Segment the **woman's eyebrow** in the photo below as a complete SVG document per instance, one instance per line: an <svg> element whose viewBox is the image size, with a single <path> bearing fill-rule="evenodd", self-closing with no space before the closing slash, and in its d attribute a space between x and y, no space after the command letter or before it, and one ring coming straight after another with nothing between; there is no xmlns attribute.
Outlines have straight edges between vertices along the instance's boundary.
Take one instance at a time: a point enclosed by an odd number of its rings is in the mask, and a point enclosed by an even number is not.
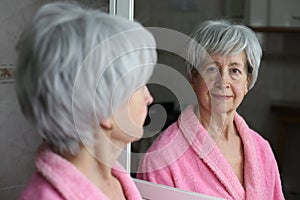
<svg viewBox="0 0 300 200"><path fill-rule="evenodd" d="M221 66L221 63L217 61L210 61L212 62L208 62L204 64L204 66L213 65ZM229 63L229 66L237 66L241 67L246 66L242 63L236 62L233 62Z"/></svg>
<svg viewBox="0 0 300 200"><path fill-rule="evenodd" d="M210 62L204 63L204 67L205 66L213 64L220 65L217 61L212 61Z"/></svg>
<svg viewBox="0 0 300 200"><path fill-rule="evenodd" d="M242 63L237 62L233 62L228 65L230 66L237 66L241 67L246 66Z"/></svg>

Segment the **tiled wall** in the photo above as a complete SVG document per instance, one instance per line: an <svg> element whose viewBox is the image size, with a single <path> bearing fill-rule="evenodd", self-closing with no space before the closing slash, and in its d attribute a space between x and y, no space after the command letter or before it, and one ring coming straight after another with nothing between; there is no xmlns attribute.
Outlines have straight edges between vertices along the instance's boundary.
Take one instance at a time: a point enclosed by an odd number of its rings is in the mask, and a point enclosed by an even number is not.
<svg viewBox="0 0 300 200"><path fill-rule="evenodd" d="M16 199L20 191L28 180L34 170L33 159L37 147L41 140L36 134L31 126L27 122L22 115L16 98L14 82L15 76L14 69L16 60L15 44L20 33L24 26L31 17L39 5L44 2L44 0L40 1L26 0L22 1L14 0L4 0L0 2L0 21L1 25L0 36L0 40L1 44L0 49L0 158L1 162L0 169L0 199Z"/></svg>

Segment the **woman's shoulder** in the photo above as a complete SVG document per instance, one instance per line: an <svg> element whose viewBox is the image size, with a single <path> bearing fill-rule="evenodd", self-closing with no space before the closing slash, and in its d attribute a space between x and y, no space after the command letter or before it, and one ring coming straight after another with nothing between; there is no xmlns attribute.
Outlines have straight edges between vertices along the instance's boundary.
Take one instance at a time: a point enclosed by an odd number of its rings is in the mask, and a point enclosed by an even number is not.
<svg viewBox="0 0 300 200"><path fill-rule="evenodd" d="M160 133L159 134L159 135L155 140L148 150L148 152L155 151L162 148L163 146L167 146L174 139L177 134L179 130L178 124L177 121L172 124L165 130Z"/></svg>
<svg viewBox="0 0 300 200"><path fill-rule="evenodd" d="M159 134L159 135L151 146L148 151L155 151L161 149L162 147L170 145L171 143L175 144L174 143L178 144L185 141L181 128L182 124L190 128L194 127L196 123L200 123L196 120L198 120L193 112L193 106L189 105L182 111L177 120L173 123L165 130ZM194 122L192 123L189 122Z"/></svg>
<svg viewBox="0 0 300 200"><path fill-rule="evenodd" d="M242 136L243 137L247 137L247 138L243 140L248 141L253 141L256 148L257 153L261 154L262 156L264 155L267 157L271 155L269 154L273 155L273 152L269 142L259 133L248 126L248 125L242 116L236 114L235 119L235 121L238 127L239 131ZM251 140L249 139L252 138ZM249 137L251 138L248 138Z"/></svg>
<svg viewBox="0 0 300 200"><path fill-rule="evenodd" d="M247 122L246 121L242 116L237 113L236 112L235 118L234 120L239 132L242 133L247 133L251 135L255 140L256 141L260 143L268 143L268 141L260 134L256 131L249 127Z"/></svg>
<svg viewBox="0 0 300 200"><path fill-rule="evenodd" d="M31 178L29 182L24 189L21 194L19 198L21 200L45 200L43 199L63 200L63 198L57 190L42 176L38 173L35 173Z"/></svg>
<svg viewBox="0 0 300 200"><path fill-rule="evenodd" d="M242 136L243 135L245 136L243 137L249 136L253 139L255 144L256 144L257 148L261 150L266 150L270 151L271 149L269 142L259 133L253 129L249 127L246 121L242 116L237 113L236 112L235 121L235 122L237 126L238 130Z"/></svg>

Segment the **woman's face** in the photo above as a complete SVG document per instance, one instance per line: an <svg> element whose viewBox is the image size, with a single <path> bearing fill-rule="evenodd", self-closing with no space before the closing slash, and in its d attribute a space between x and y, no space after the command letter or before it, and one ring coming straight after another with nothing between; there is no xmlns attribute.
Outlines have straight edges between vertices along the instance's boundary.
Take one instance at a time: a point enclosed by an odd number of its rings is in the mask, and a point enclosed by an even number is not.
<svg viewBox="0 0 300 200"><path fill-rule="evenodd" d="M204 109L206 111L210 113L215 113L219 114L228 113L235 111L239 106L248 90L247 65L247 61L246 56L244 51L238 54L227 56L226 57L218 54L214 55L207 59L204 64L200 69L200 73L195 73L192 78L192 86L196 93L198 100L200 111Z"/></svg>
<svg viewBox="0 0 300 200"><path fill-rule="evenodd" d="M119 109L114 113L114 117L115 123L118 127L116 133L118 135L124 140L128 143L141 138L143 134L143 125L146 118L148 109L148 105L152 103L153 99L146 85L144 85L133 92L128 101L128 102Z"/></svg>

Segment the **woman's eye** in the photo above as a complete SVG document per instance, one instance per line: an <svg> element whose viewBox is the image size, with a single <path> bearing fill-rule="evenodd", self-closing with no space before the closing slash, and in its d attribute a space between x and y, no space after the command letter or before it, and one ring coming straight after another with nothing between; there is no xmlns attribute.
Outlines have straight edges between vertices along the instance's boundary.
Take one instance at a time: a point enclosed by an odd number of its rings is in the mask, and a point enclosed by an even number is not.
<svg viewBox="0 0 300 200"><path fill-rule="evenodd" d="M232 74L240 74L242 72L238 69L237 68L230 70L234 73Z"/></svg>
<svg viewBox="0 0 300 200"><path fill-rule="evenodd" d="M218 68L214 66L209 67L207 68L207 72L217 72L218 70Z"/></svg>
<svg viewBox="0 0 300 200"><path fill-rule="evenodd" d="M241 78L242 74L241 70L237 68L234 68L230 70L231 77L235 80L239 80Z"/></svg>

